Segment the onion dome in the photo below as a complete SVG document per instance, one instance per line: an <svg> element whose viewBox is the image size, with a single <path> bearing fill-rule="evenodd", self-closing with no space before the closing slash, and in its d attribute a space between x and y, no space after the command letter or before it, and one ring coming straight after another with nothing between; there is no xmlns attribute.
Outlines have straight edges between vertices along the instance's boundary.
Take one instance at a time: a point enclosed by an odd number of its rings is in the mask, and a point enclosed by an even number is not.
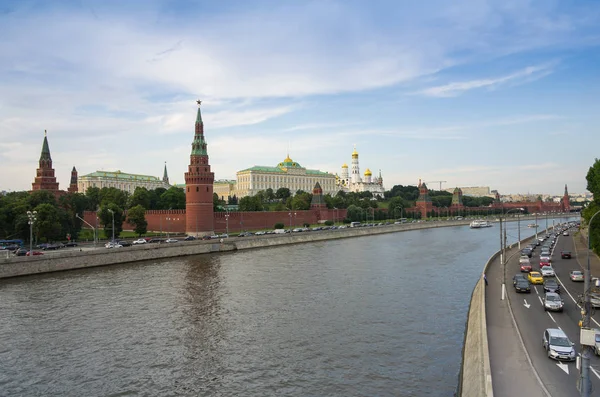
<svg viewBox="0 0 600 397"><path fill-rule="evenodd" d="M356 147L355 147L352 153L352 158L358 158L358 153L356 149Z"/></svg>
<svg viewBox="0 0 600 397"><path fill-rule="evenodd" d="M286 158L285 160L284 158L284 163L291 163L294 161L289 157L289 153Z"/></svg>
<svg viewBox="0 0 600 397"><path fill-rule="evenodd" d="M342 166L342 168L343 168L347 169L348 167L348 166L345 162Z"/></svg>
<svg viewBox="0 0 600 397"><path fill-rule="evenodd" d="M365 176L372 176L372 171L371 173L370 169L367 168L364 173Z"/></svg>

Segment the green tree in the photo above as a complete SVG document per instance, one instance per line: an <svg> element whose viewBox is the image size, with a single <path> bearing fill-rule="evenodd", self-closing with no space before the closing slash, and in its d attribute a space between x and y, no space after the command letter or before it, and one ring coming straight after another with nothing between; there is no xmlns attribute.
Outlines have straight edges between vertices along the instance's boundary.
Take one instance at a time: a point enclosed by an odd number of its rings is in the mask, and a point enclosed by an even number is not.
<svg viewBox="0 0 600 397"><path fill-rule="evenodd" d="M162 209L186 209L185 193L182 189L175 187L171 187L163 193L160 197L160 205Z"/></svg>
<svg viewBox="0 0 600 397"><path fill-rule="evenodd" d="M275 199L275 194L272 188L267 188L265 192L265 198L269 201L271 201Z"/></svg>
<svg viewBox="0 0 600 397"><path fill-rule="evenodd" d="M44 203L46 204L40 204L33 209L37 212L37 219L34 225L38 240L53 241L59 240L63 238L59 211L55 205Z"/></svg>
<svg viewBox="0 0 600 397"><path fill-rule="evenodd" d="M127 222L134 226L134 232L140 236L147 232L147 227L148 223L145 217L145 208L141 205L138 204L128 210L127 215Z"/></svg>
<svg viewBox="0 0 600 397"><path fill-rule="evenodd" d="M130 196L128 205L130 209L131 208L140 205L145 209L150 209L151 205L151 195L149 191L144 187L136 187L134 194Z"/></svg>
<svg viewBox="0 0 600 397"><path fill-rule="evenodd" d="M275 196L280 199L285 200L291 196L291 192L290 192L289 188L281 187L283 188L280 188L276 191Z"/></svg>
<svg viewBox="0 0 600 397"><path fill-rule="evenodd" d="M88 187L85 193L86 197L88 200L88 207L87 209L91 211L96 211L100 205L101 201L100 189L97 187Z"/></svg>
<svg viewBox="0 0 600 397"><path fill-rule="evenodd" d="M312 199L312 195L302 191L298 191L301 192L297 194L292 198L291 202L291 206L290 208L294 210L306 210L310 209L310 204Z"/></svg>
<svg viewBox="0 0 600 397"><path fill-rule="evenodd" d="M254 196L247 196L240 199L239 202L238 207L239 205L239 211L262 211L264 207L262 201L258 198Z"/></svg>
<svg viewBox="0 0 600 397"><path fill-rule="evenodd" d="M285 211L286 209L285 203L279 202L277 203L276 203L273 209L273 211Z"/></svg>
<svg viewBox="0 0 600 397"><path fill-rule="evenodd" d="M220 212L224 211L223 205L224 206L225 205L225 201L219 198L218 194L217 193L213 193L213 211L217 212L221 211Z"/></svg>
<svg viewBox="0 0 600 397"><path fill-rule="evenodd" d="M39 191L34 191L30 194L28 202L30 208L34 208L41 204L49 204L55 206L57 205L56 199L53 193L49 191L43 190L37 190Z"/></svg>
<svg viewBox="0 0 600 397"><path fill-rule="evenodd" d="M364 221L365 217L365 210L355 205L350 205L347 209L347 213L346 218L352 222L357 222Z"/></svg>
<svg viewBox="0 0 600 397"><path fill-rule="evenodd" d="M106 236L110 236L112 239L112 228L113 214L108 210L112 210L114 213L114 235L116 239L119 236L123 229L122 228L124 219L123 214L124 216L123 209L119 207L113 203L101 206L98 216L102 225L104 225L104 229Z"/></svg>
<svg viewBox="0 0 600 397"><path fill-rule="evenodd" d="M106 206L110 204L113 204L119 208L126 208L128 203L129 193L121 190L114 187L105 187L100 190L100 206Z"/></svg>

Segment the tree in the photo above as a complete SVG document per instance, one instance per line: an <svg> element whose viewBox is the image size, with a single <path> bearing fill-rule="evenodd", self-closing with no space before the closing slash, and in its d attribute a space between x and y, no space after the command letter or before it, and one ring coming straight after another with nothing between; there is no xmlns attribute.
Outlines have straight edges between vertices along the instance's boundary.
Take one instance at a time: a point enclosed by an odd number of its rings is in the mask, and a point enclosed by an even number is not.
<svg viewBox="0 0 600 397"><path fill-rule="evenodd" d="M587 190L593 194L594 201L597 203L600 203L600 160L596 158L594 164L590 167L586 176L587 184Z"/></svg>
<svg viewBox="0 0 600 397"><path fill-rule="evenodd" d="M355 205L350 205L347 209L347 213L346 218L350 220L351 222L360 221L364 220L365 216L365 213L363 209Z"/></svg>
<svg viewBox="0 0 600 397"><path fill-rule="evenodd" d="M88 207L87 209L91 211L96 211L99 206L101 201L100 190L98 187L88 187L85 193L86 197L88 200Z"/></svg>
<svg viewBox="0 0 600 397"><path fill-rule="evenodd" d="M140 205L145 209L150 209L151 205L151 196L149 191L144 187L136 187L136 188L133 194L129 199L129 203L128 204L130 208Z"/></svg>
<svg viewBox="0 0 600 397"><path fill-rule="evenodd" d="M162 209L185 209L186 205L185 192L181 189L173 186L161 194L159 202Z"/></svg>
<svg viewBox="0 0 600 397"><path fill-rule="evenodd" d="M38 239L44 239L47 241L55 241L62 238L62 231L59 212L55 205L45 203L37 205L34 209L37 213L37 218L34 225Z"/></svg>
<svg viewBox="0 0 600 397"><path fill-rule="evenodd" d="M291 207L288 207L295 210L306 210L310 209L310 204L313 196L305 192L302 192L297 194L292 198L291 203Z"/></svg>
<svg viewBox="0 0 600 397"><path fill-rule="evenodd" d="M258 198L254 196L248 196L241 198L239 201L239 211L262 211L263 209L263 205L262 201Z"/></svg>
<svg viewBox="0 0 600 397"><path fill-rule="evenodd" d="M114 213L114 227L115 225L114 234L115 238L119 236L122 231L123 221L123 209L119 207L113 203L101 206L100 210L98 214L100 221L104 226L104 230L106 235L112 237L112 228L113 214L109 210L110 208Z"/></svg>
<svg viewBox="0 0 600 397"><path fill-rule="evenodd" d="M225 205L225 201L219 198L218 194L217 193L213 193L213 211L218 212L223 212L224 210L223 206Z"/></svg>
<svg viewBox="0 0 600 397"><path fill-rule="evenodd" d="M280 199L285 200L292 195L291 194L289 188L281 187L283 188L280 188L276 191L275 196Z"/></svg>
<svg viewBox="0 0 600 397"><path fill-rule="evenodd" d="M100 205L105 206L109 204L114 204L120 208L126 208L129 196L129 193L121 190L114 187L105 187L100 190Z"/></svg>
<svg viewBox="0 0 600 397"><path fill-rule="evenodd" d="M265 198L269 201L271 201L275 199L275 194L272 188L267 188L265 192Z"/></svg>
<svg viewBox="0 0 600 397"><path fill-rule="evenodd" d="M145 217L145 209L142 205L138 204L128 210L127 217L127 222L134 226L134 230L138 237L147 232L147 227L148 223Z"/></svg>

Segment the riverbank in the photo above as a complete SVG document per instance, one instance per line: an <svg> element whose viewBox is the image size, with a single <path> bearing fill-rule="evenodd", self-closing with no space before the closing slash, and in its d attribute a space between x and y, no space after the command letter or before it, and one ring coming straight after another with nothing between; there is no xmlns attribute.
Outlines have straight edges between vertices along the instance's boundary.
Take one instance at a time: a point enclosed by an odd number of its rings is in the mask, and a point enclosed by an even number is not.
<svg viewBox="0 0 600 397"><path fill-rule="evenodd" d="M432 221L424 222L386 225L371 227L350 228L325 231L282 234L225 239L222 243L216 240L180 242L175 244L149 244L117 249L99 249L87 251L79 251L73 250L32 257L9 257L0 259L0 279L14 277L77 269L130 263L134 262L203 254L226 252L240 250L272 247L281 245L296 244L382 234L441 227L468 226L471 220L452 220L450 221ZM525 221L535 217L524 216L519 219ZM514 218L508 221L518 221Z"/></svg>

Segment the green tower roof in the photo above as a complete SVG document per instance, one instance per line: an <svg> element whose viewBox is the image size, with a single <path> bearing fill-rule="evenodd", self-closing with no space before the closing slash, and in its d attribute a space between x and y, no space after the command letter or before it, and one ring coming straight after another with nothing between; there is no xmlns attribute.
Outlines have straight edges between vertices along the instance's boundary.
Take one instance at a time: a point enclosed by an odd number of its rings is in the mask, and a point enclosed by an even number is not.
<svg viewBox="0 0 600 397"><path fill-rule="evenodd" d="M199 99L197 102L198 106L198 110L197 115L194 139L192 145L192 150L191 155L207 156L207 145L203 133L203 123L201 115L201 110L200 108L201 102Z"/></svg>

